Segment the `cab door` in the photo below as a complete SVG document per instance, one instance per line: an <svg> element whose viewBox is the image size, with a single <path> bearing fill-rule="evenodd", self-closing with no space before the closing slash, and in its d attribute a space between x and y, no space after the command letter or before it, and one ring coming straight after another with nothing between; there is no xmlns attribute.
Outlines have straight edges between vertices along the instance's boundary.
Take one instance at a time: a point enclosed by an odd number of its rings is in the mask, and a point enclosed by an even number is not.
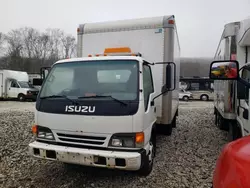
<svg viewBox="0 0 250 188"><path fill-rule="evenodd" d="M155 92L154 88L153 77L151 68L148 64L144 62L143 67L143 84L144 102L145 112L143 122L144 120L144 128L147 129L153 124L156 119L156 108L155 103L156 102L152 101L154 92Z"/></svg>
<svg viewBox="0 0 250 188"><path fill-rule="evenodd" d="M10 87L8 89L8 97L12 98L16 98L17 97L19 93L19 89L20 87L16 81L14 79L12 82L11 80Z"/></svg>
<svg viewBox="0 0 250 188"><path fill-rule="evenodd" d="M249 117L250 113L249 104L250 94L249 90L250 88L240 83L237 83L242 86L238 87L238 98L239 98L237 110L238 119L239 123L243 126L243 136L248 135L250 134L250 124ZM247 82L250 83L250 69L245 69L245 67L242 71L242 79Z"/></svg>

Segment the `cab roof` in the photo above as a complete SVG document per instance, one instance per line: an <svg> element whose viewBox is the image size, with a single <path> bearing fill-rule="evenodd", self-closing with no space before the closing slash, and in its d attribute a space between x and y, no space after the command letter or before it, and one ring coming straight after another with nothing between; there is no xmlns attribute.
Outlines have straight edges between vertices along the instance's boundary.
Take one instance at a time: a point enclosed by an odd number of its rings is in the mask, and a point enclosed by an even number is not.
<svg viewBox="0 0 250 188"><path fill-rule="evenodd" d="M60 60L54 63L53 65L63 63L68 63L80 61L88 61L105 60L136 60L140 62L144 61L145 60L141 57L137 56L97 56L99 57L94 56L93 57L89 57L73 58Z"/></svg>

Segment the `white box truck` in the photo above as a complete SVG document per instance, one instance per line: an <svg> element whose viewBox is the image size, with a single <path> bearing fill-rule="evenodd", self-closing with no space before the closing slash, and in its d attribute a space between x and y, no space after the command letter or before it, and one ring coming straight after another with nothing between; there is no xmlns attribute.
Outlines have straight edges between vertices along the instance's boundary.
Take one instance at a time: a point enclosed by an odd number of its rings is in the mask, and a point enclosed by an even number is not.
<svg viewBox="0 0 250 188"><path fill-rule="evenodd" d="M5 99L17 98L19 101L23 101L26 99L30 99L35 100L37 96L38 92L39 91L30 84L29 83L29 77L27 73L27 72L20 71L6 70L0 70L0 98Z"/></svg>
<svg viewBox="0 0 250 188"><path fill-rule="evenodd" d="M246 135L249 135L250 131L249 110L249 96L250 70L248 62L250 61L250 19L246 19L238 22L234 22L226 24L222 35L214 59L216 60L211 64L210 73L210 78L214 80L214 105L215 123L220 129L228 131L228 140L231 141ZM229 67L231 71L232 70L234 74L228 74ZM220 74L227 74L228 76L221 77ZM238 66L241 68L239 73L238 70Z"/></svg>
<svg viewBox="0 0 250 188"><path fill-rule="evenodd" d="M100 23L89 23L82 25L78 28L78 58L62 60L55 63L51 68L43 83L36 103L35 124L32 129L36 137L35 141L29 144L29 151L31 155L37 158L60 161L66 163L137 171L143 175L147 175L151 172L156 149L156 125L158 125L161 132L167 135L171 135L173 126L175 128L179 105L178 92L180 61L180 48L174 16L158 17L115 21Z"/></svg>

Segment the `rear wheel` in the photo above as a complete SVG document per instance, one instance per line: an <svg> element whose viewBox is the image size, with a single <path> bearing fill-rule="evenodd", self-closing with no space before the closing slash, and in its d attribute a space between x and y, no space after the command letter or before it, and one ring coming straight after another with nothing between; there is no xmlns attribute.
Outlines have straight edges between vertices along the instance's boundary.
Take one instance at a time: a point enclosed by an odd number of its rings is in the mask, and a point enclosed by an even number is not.
<svg viewBox="0 0 250 188"><path fill-rule="evenodd" d="M175 128L176 128L176 118L177 120L176 116L175 116L172 122L172 127Z"/></svg>
<svg viewBox="0 0 250 188"><path fill-rule="evenodd" d="M218 126L218 115L216 111L215 114L215 125Z"/></svg>
<svg viewBox="0 0 250 188"><path fill-rule="evenodd" d="M170 136L172 134L172 130L173 128L172 124L168 124L164 125L161 125L160 128L160 132L164 135Z"/></svg>
<svg viewBox="0 0 250 188"><path fill-rule="evenodd" d="M203 101L208 101L209 99L208 95L202 94L204 95L201 95L200 99Z"/></svg>

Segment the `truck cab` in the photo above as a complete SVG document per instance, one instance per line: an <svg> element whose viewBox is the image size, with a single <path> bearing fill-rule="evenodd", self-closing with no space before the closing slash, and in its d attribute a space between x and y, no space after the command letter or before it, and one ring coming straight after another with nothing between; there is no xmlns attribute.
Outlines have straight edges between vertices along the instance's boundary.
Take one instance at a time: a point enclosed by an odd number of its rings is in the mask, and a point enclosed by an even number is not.
<svg viewBox="0 0 250 188"><path fill-rule="evenodd" d="M166 66L166 72L168 76L165 79L165 84L161 93L157 93L155 87L152 73L151 66L156 66L140 57L126 56L118 56L116 57L99 57L79 58L59 61L54 64L45 79L36 102L35 123L32 129L36 137L36 141L29 144L29 152L35 157L61 161L66 163L70 163L100 167L115 168L129 170L138 170L142 175L147 175L151 172L156 148L156 109L154 100L159 96L164 94L173 89L171 83L171 63Z"/></svg>
<svg viewBox="0 0 250 188"><path fill-rule="evenodd" d="M237 100L236 103L236 121L233 125L233 122L228 122L229 130L229 136L231 136L231 140L235 140L242 137L249 135L250 131L250 119L249 121L250 110L249 101L250 97L249 93L250 85L250 63L246 63L244 66L239 69L239 62L234 60L230 60L226 61L216 61L212 62L210 70L210 78L215 80L219 80L236 81L237 87L234 88L234 93ZM223 70L220 68L224 66Z"/></svg>

